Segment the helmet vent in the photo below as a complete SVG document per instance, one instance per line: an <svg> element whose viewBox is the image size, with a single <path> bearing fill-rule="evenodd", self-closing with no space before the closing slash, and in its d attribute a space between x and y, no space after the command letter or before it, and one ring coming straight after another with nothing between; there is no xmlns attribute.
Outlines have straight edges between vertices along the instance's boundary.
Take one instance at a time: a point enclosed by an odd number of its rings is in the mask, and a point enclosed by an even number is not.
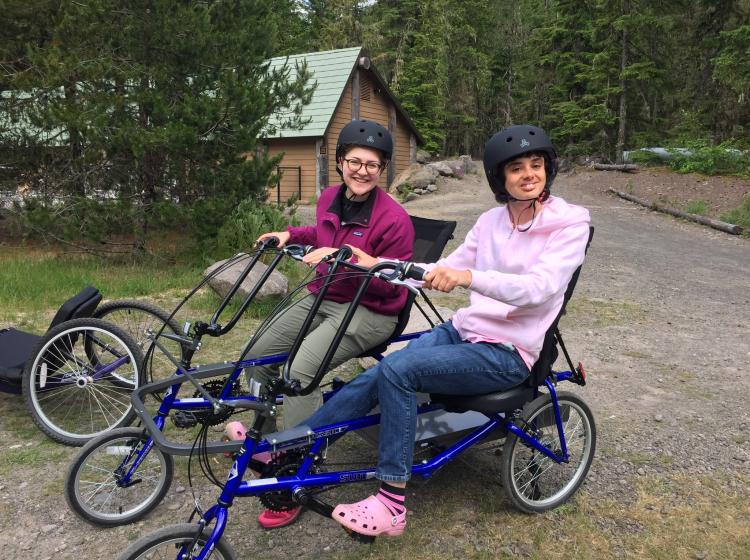
<svg viewBox="0 0 750 560"><path fill-rule="evenodd" d="M535 132L532 130L530 130L528 131L530 135L535 135Z"/></svg>
<svg viewBox="0 0 750 560"><path fill-rule="evenodd" d="M507 138L506 136L506 142L510 142L514 139L513 138L512 136L508 136Z"/></svg>

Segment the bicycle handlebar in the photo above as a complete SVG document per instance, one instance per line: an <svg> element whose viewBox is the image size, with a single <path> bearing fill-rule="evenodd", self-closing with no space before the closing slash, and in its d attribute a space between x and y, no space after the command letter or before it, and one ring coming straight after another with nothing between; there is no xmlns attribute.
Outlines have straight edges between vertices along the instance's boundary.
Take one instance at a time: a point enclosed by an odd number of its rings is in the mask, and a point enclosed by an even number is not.
<svg viewBox="0 0 750 560"><path fill-rule="evenodd" d="M404 286L415 294L419 293L419 289L407 281L407 279L422 281L426 271L410 262L381 261L369 269L345 260L352 254L351 249L345 246L339 249L330 256L333 260L329 268L330 273L318 294L308 316L302 326L300 332L290 350L287 360L282 369L282 373L277 390L285 394L293 396L304 396L309 394L317 388L322 380L332 359L336 349L341 341L361 299L373 278L377 278L398 286ZM298 380L291 378L291 365L294 360L304 338L309 330L310 324L321 303L332 277L339 266L362 272L365 276L359 287L346 312L313 379L303 388Z"/></svg>

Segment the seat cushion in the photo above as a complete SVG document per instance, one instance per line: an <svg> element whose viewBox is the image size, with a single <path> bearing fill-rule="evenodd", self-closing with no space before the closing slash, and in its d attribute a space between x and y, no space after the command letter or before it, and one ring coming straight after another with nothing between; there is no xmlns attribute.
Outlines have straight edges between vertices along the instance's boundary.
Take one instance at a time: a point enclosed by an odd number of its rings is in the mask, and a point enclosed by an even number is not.
<svg viewBox="0 0 750 560"><path fill-rule="evenodd" d="M528 402L534 398L535 389L524 384L505 391L473 396L446 395L434 394L430 395L432 402L443 404L447 410L453 412L476 411L487 414L507 412L521 408Z"/></svg>
<svg viewBox="0 0 750 560"><path fill-rule="evenodd" d="M0 378L6 381L14 383L20 383L25 363L31 357L30 355L33 349L41 339L40 336L24 332L12 328L0 333Z"/></svg>

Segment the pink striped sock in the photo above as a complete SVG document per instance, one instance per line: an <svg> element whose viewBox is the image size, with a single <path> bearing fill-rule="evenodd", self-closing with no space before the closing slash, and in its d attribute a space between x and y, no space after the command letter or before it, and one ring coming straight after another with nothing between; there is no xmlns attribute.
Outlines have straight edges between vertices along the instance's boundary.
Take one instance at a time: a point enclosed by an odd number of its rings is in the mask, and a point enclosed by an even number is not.
<svg viewBox="0 0 750 560"><path fill-rule="evenodd" d="M392 516L397 516L403 514L405 511L405 489L394 487L383 482L376 497L391 511Z"/></svg>

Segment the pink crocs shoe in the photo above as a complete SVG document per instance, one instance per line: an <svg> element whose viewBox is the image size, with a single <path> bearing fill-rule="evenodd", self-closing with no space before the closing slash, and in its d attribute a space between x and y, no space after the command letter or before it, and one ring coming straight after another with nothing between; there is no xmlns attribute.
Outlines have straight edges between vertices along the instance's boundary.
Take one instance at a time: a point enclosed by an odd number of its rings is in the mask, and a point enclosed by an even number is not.
<svg viewBox="0 0 750 560"><path fill-rule="evenodd" d="M227 437L231 440L237 441L241 441L245 439L247 431L245 427L241 422L237 421L233 421L226 424L225 429L225 433Z"/></svg>
<svg viewBox="0 0 750 560"><path fill-rule="evenodd" d="M402 534L406 526L406 512L399 514L394 511L376 496L370 496L364 500L353 504L339 504L333 511L332 518L348 529L357 533L373 537L382 535L391 536L398 536Z"/></svg>

